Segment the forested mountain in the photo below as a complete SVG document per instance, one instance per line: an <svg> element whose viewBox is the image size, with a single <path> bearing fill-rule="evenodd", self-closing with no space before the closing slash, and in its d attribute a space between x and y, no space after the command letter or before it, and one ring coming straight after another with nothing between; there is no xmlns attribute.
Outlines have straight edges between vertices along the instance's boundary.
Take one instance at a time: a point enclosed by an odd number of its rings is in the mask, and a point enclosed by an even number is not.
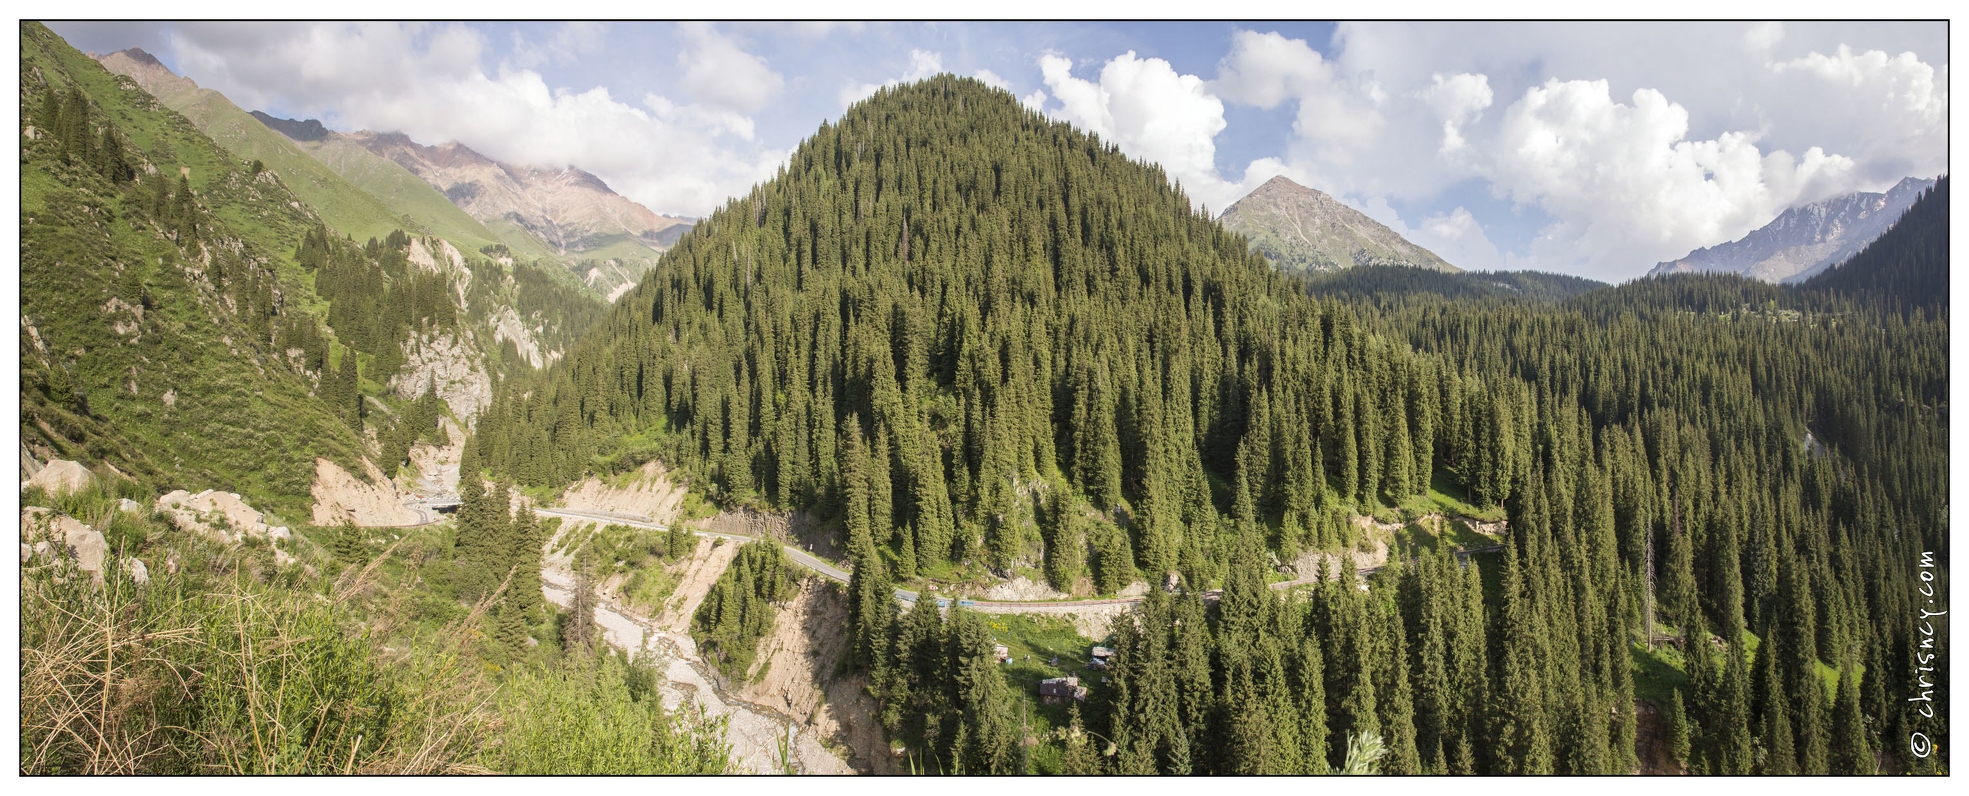
<svg viewBox="0 0 1969 796"><path fill-rule="evenodd" d="M129 78L111 74L40 26L23 24L22 429L27 449L41 460L57 456L113 467L158 487L203 486L241 492L286 509L306 505L318 455L357 473L365 456L393 469L413 439L436 429L428 412L402 412L432 392L464 423L484 405L494 380L551 362L599 314L601 300L528 264L504 265L457 252L447 241L391 231L361 244L335 228L275 170L222 147ZM296 150L281 157L317 195L348 200L344 209L375 202Z"/></svg>
<svg viewBox="0 0 1969 796"><path fill-rule="evenodd" d="M302 527L292 543L213 546L118 505L103 488L47 501L158 562L146 593L117 565L77 578L66 556L37 554L23 580L24 707L120 699L146 757L118 761L78 739L123 731L88 710L22 721L39 761L23 771L717 772L730 765L715 728L666 712L648 667L596 652L596 588L579 572L564 615L542 601L543 550L554 529L513 500L658 461L694 494L730 510L801 510L847 554L846 655L886 734L917 771L949 773L1331 773L1378 748L1383 773L1946 773L1946 707L1945 675L1915 655L1948 656L1948 633L1919 634L1920 594L1948 584L1947 178L1866 250L1802 288L1727 275L1650 276L1615 288L1567 276L1366 265L1323 275L1283 271L1191 202L1162 171L975 80L945 76L879 90L799 144L780 173L697 224L612 306L497 244L476 251L421 229L350 235L375 209L318 210L293 183L336 197L350 181L289 156L247 157L32 22L21 26L21 425L25 454L75 458L132 495L215 486L298 515L319 455L357 473L365 457L392 468L448 414L467 428L456 518L400 534ZM1146 595L1103 642L1114 653L1082 703L1028 706L998 656L1003 624L934 595L1023 577L1073 596ZM688 622L712 670L744 678L794 590L776 544L739 549ZM29 670L94 643L99 624L138 645L139 678L113 687L111 650ZM501 166L455 146L410 151L478 192ZM269 152L333 139L324 129L268 118ZM1454 523L1482 543L1454 549L1437 534ZM240 719L236 704L275 704L276 717ZM1919 731L1941 751L1918 759L1906 740ZM1028 707L1062 731L1028 735ZM670 558L692 551L679 530L662 543ZM240 661L280 676L233 676ZM247 743L274 727L272 753ZM896 586L921 595L899 611Z"/></svg>
<svg viewBox="0 0 1969 796"><path fill-rule="evenodd" d="M152 484L203 482L251 494L307 495L317 454L356 470L362 441L314 392L338 361L353 361L321 342L282 345L286 339L324 341L305 273L290 261L293 246L322 222L269 172L253 170L135 85L110 74L39 25L21 26L22 197L21 290L22 436L29 451L107 465Z"/></svg>
<svg viewBox="0 0 1969 796"><path fill-rule="evenodd" d="M511 513L508 495L472 494L471 522L384 530L304 525L319 456L362 478L364 457L396 465L414 438L436 435L443 408L430 380L407 377L421 350L406 341L496 332L473 318L492 306L552 321L545 345L603 306L529 267L445 257L449 243L394 230L360 244L332 228L273 171L219 145L128 78L114 75L33 21L20 25L20 330L22 467L59 456L73 480L49 489L41 478L21 488L19 755L21 774L720 773L732 767L719 725L663 709L647 664L560 639L536 579L516 590L497 590L513 572L538 571L541 539L530 512ZM217 494L234 507L199 515L152 510L160 492Z"/></svg>
<svg viewBox="0 0 1969 796"><path fill-rule="evenodd" d="M1309 274L1305 281L1307 290L1313 294L1356 299L1391 299L1417 293L1425 293L1448 298L1516 298L1534 301L1558 301L1606 287L1605 283L1568 275L1526 271L1448 273L1404 266L1363 266L1334 272Z"/></svg>
<svg viewBox="0 0 1969 796"><path fill-rule="evenodd" d="M1279 176L1271 179L1224 210L1219 220L1224 227L1249 238L1254 249L1288 272L1323 272L1363 266L1409 266L1450 273L1460 270L1428 250L1405 239L1387 227L1323 193Z"/></svg>
<svg viewBox="0 0 1969 796"><path fill-rule="evenodd" d="M1907 177L1884 193L1857 192L1785 210L1775 220L1737 240L1697 250L1677 260L1659 263L1648 274L1654 276L1681 273L1732 273L1769 282L1797 283L1843 261L1882 235L1935 180Z"/></svg>
<svg viewBox="0 0 1969 796"><path fill-rule="evenodd" d="M1822 291L1885 307L1925 312L1946 318L1949 285L1948 230L1948 179L1945 174L1898 219L1895 226L1852 258L1825 271L1804 284L1807 290Z"/></svg>
<svg viewBox="0 0 1969 796"><path fill-rule="evenodd" d="M1301 772L1340 766L1350 739L1379 736L1391 772L1610 772L1636 769L1637 692L1695 740L1669 764L1716 772L1911 770L1920 764L1897 742L1921 720L1897 695L1913 681L1908 623L1914 568L1928 550L1946 563L1946 323L1729 279L1674 277L1547 302L1411 291L1393 303L1308 293L1195 210L1162 173L976 82L947 76L879 92L800 145L784 173L706 219L569 357L523 391L503 392L480 421L474 447L492 472L547 486L661 455L725 503L811 507L837 518L854 566L852 644L886 702L889 730L952 771L1020 771L1009 697L990 676L990 637L966 611L895 613L888 583L934 584L961 571L1044 572L1057 586L1110 592L1139 577L1156 586L1141 616L1118 631L1115 680L1088 703L1086 720L1115 744L1114 758L1067 752L1090 770L1129 772ZM1346 550L1359 531L1351 516L1427 507L1441 488L1506 512L1505 550L1463 567L1445 554L1383 568L1357 592L1351 562L1310 594L1279 601L1265 585L1300 549ZM1551 298L1581 286L1545 279ZM1199 593L1223 586L1213 609Z"/></svg>

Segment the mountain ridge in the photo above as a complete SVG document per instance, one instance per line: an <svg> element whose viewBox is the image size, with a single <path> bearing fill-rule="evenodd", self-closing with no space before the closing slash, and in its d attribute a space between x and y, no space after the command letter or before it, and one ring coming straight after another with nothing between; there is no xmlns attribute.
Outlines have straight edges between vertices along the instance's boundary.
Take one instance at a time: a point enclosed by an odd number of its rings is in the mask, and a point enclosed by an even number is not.
<svg viewBox="0 0 1969 796"><path fill-rule="evenodd" d="M332 140L346 140L394 163L441 192L450 201L510 243L518 233L533 237L560 258L598 261L582 276L595 288L614 297L629 285L648 267L692 222L655 212L615 192L600 177L576 167L547 168L509 164L492 159L457 141L424 146L401 132L363 131L329 134ZM609 260L617 261L614 268L604 267Z"/></svg>
<svg viewBox="0 0 1969 796"><path fill-rule="evenodd" d="M428 214L408 213L402 206L392 206L360 186L348 182L291 138L272 133L258 120L217 91L201 87L194 81L171 71L150 54L136 47L99 56L94 60L113 74L127 77L164 105L184 116L215 142L242 159L258 160L278 174L299 199L313 207L330 227L359 240L386 236L391 230L433 231L450 236L491 237L481 229L474 232Z"/></svg>
<svg viewBox="0 0 1969 796"><path fill-rule="evenodd" d="M1648 276L1695 272L1734 273L1772 283L1799 283L1850 257L1884 234L1935 180L1907 177L1885 192L1855 192L1785 210L1772 221L1736 240L1695 250L1676 260L1660 262L1648 272Z"/></svg>

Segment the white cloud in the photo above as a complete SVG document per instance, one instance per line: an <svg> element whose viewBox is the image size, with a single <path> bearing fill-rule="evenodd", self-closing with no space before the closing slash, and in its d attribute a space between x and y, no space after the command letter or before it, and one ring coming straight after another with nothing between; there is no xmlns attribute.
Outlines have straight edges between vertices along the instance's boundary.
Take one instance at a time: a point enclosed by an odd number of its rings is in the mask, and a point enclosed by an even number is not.
<svg viewBox="0 0 1969 796"><path fill-rule="evenodd" d="M1238 186L1222 179L1216 170L1214 137L1225 128L1223 104L1197 75L1179 75L1167 61L1155 58L1142 59L1131 50L1106 62L1096 82L1073 77L1071 60L1051 53L1040 58L1044 82L1060 105L1057 109L1044 109L1047 99L1042 91L1027 99L1027 104L1095 134L1119 147L1126 155L1158 163L1194 199L1220 209L1244 193Z"/></svg>
<svg viewBox="0 0 1969 796"><path fill-rule="evenodd" d="M1760 54L1770 52L1784 37L1784 27L1782 22L1774 21L1767 21L1754 24L1743 34L1743 41L1746 47L1753 52Z"/></svg>
<svg viewBox="0 0 1969 796"><path fill-rule="evenodd" d="M1270 109L1287 100L1328 89L1337 80L1333 69L1319 52L1300 39L1288 39L1277 33L1259 33L1252 31L1238 31L1234 34L1232 50L1220 61L1218 79L1211 84L1213 90L1227 101Z"/></svg>
<svg viewBox="0 0 1969 796"><path fill-rule="evenodd" d="M1769 65L1782 86L1810 96L1811 123L1820 134L1836 142L1864 164L1866 181L1875 187L1910 175L1933 176L1947 170L1948 96L1948 70L1945 64L1938 68L1920 60L1912 51L1892 56L1881 50L1857 52L1842 44L1830 55L1814 51L1802 57Z"/></svg>
<svg viewBox="0 0 1969 796"><path fill-rule="evenodd" d="M1824 181L1838 182L1853 166L1852 160L1813 148L1800 160L1783 151L1761 154L1751 133L1728 132L1707 140L1688 140L1688 112L1651 88L1634 91L1630 106L1612 101L1606 81L1549 81L1507 108L1480 169L1492 181L1492 192L1521 204L1536 205L1555 220L1533 245L1533 254L1551 265L1584 270L1602 279L1631 275L1637 267L1678 256L1698 247L1738 237L1763 224Z"/></svg>
<svg viewBox="0 0 1969 796"><path fill-rule="evenodd" d="M711 25L690 24L683 28L693 45L678 55L679 64L686 69L681 84L687 93L699 102L749 114L762 108L778 96L784 84L782 77L771 69L764 58L745 52L733 39L720 35Z"/></svg>
<svg viewBox="0 0 1969 796"><path fill-rule="evenodd" d="M582 91L550 87L539 73L507 63L489 74L479 65L485 46L477 33L460 26L375 24L179 25L170 45L182 71L247 108L278 107L299 115L319 117L336 129L398 131L428 145L454 139L498 161L548 167L575 165L598 175L618 192L657 211L703 216L727 198L770 176L789 153L750 144L754 121L739 109L757 103L756 87L740 88L734 97L711 97L712 83L700 80L691 96L721 101L681 103L652 93L635 106L616 99L602 86ZM713 31L700 28L691 51L706 62L749 60Z"/></svg>
<svg viewBox="0 0 1969 796"><path fill-rule="evenodd" d="M1425 218L1419 227L1404 235L1413 242L1430 250L1457 267L1469 270L1496 270L1504 266L1504 261L1498 250L1469 211L1460 205L1450 212Z"/></svg>
<svg viewBox="0 0 1969 796"><path fill-rule="evenodd" d="M988 85L1000 89L1010 91L1012 87L1009 81L988 69L977 69L973 76Z"/></svg>
<svg viewBox="0 0 1969 796"><path fill-rule="evenodd" d="M1443 134L1442 143L1438 151L1446 156L1454 157L1467 146L1460 130L1463 126L1478 119L1483 111L1492 104L1494 98L1486 76L1460 73L1447 78L1439 74L1432 76L1432 86L1416 92L1416 96L1441 117Z"/></svg>
<svg viewBox="0 0 1969 796"><path fill-rule="evenodd" d="M509 63L516 67L526 69L549 63L560 64L574 62L583 52L592 51L603 46L608 31L602 23L591 21L564 22L544 41L537 42L523 35L517 29L511 33L513 45Z"/></svg>
<svg viewBox="0 0 1969 796"><path fill-rule="evenodd" d="M1271 32L1237 31L1210 87L1224 101L1268 110L1287 104L1294 112L1293 135L1263 170L1296 171L1294 179L1364 208L1387 198L1430 209L1422 224L1397 228L1424 246L1467 251L1466 259L1624 279L1657 261L1740 236L1792 205L1852 190L1884 188L1904 176L1946 171L1947 66L1923 62L1911 49L1946 57L1939 26L1791 23L1346 23L1323 48ZM1493 210L1450 202L1446 192L1471 180L1533 213L1486 219L1523 241L1531 225L1544 226L1528 248L1500 255L1471 213ZM1401 221L1390 209L1381 220L1393 228Z"/></svg>
<svg viewBox="0 0 1969 796"><path fill-rule="evenodd" d="M880 89L920 80L933 76L943 71L940 53L918 49L912 49L909 55L910 65L901 77L888 80L882 83L861 83L851 80L840 92L841 107L845 108L872 95Z"/></svg>
<svg viewBox="0 0 1969 796"><path fill-rule="evenodd" d="M1419 227L1409 227L1393 207L1379 196L1364 202L1342 201L1409 241L1429 250L1456 267L1468 270L1494 270L1504 267L1505 261L1496 246L1491 242L1480 224L1467 209L1458 206L1447 212L1425 217Z"/></svg>
<svg viewBox="0 0 1969 796"><path fill-rule="evenodd" d="M1210 88L1227 101L1269 109L1289 100L1298 103L1294 129L1297 134L1328 146L1331 157L1348 161L1355 152L1370 145L1385 123L1378 106L1385 96L1372 77L1349 81L1302 39L1287 39L1278 33L1236 32L1231 50L1219 64L1219 75Z"/></svg>

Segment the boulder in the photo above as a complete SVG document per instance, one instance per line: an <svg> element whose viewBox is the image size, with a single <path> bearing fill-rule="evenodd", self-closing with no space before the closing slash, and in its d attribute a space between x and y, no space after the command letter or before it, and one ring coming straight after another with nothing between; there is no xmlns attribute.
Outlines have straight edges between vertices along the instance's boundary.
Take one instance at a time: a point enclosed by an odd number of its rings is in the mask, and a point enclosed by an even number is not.
<svg viewBox="0 0 1969 796"><path fill-rule="evenodd" d="M146 566L141 560L134 558L127 558L123 560L125 571L133 582L139 585L147 584L149 575Z"/></svg>
<svg viewBox="0 0 1969 796"><path fill-rule="evenodd" d="M28 479L22 487L32 486L40 487L50 495L59 495L84 490L93 480L93 476L87 469L77 462L59 459L54 459Z"/></svg>
<svg viewBox="0 0 1969 796"><path fill-rule="evenodd" d="M127 498L121 498L118 503L118 510L123 512L141 515L147 513L142 504Z"/></svg>
<svg viewBox="0 0 1969 796"><path fill-rule="evenodd" d="M181 490L175 490L157 499L157 508L182 530L197 532L222 541L235 541L243 535L268 536L271 530L264 522L264 515L246 503L235 493L206 490L194 495Z"/></svg>
<svg viewBox="0 0 1969 796"><path fill-rule="evenodd" d="M63 515L58 515L49 524L50 533L65 545L75 561L79 569L100 576L107 551L107 540L101 533L76 519Z"/></svg>
<svg viewBox="0 0 1969 796"><path fill-rule="evenodd" d="M46 518L54 513L52 509L38 506L28 506L22 508L21 521L21 539L24 543L33 541L39 537L41 528L45 524Z"/></svg>

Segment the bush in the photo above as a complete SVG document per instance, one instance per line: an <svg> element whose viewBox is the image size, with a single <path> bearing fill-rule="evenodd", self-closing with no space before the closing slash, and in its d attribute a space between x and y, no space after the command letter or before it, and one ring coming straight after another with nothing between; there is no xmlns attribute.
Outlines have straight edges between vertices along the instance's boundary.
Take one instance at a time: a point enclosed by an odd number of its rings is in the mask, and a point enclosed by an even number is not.
<svg viewBox="0 0 1969 796"><path fill-rule="evenodd" d="M523 669L501 692L499 710L508 718L493 755L497 769L512 774L717 774L729 771L729 747L723 739L724 719L709 721L686 713L666 714L655 686L662 678L644 662L630 662L617 652L598 655L571 655L555 667Z"/></svg>

